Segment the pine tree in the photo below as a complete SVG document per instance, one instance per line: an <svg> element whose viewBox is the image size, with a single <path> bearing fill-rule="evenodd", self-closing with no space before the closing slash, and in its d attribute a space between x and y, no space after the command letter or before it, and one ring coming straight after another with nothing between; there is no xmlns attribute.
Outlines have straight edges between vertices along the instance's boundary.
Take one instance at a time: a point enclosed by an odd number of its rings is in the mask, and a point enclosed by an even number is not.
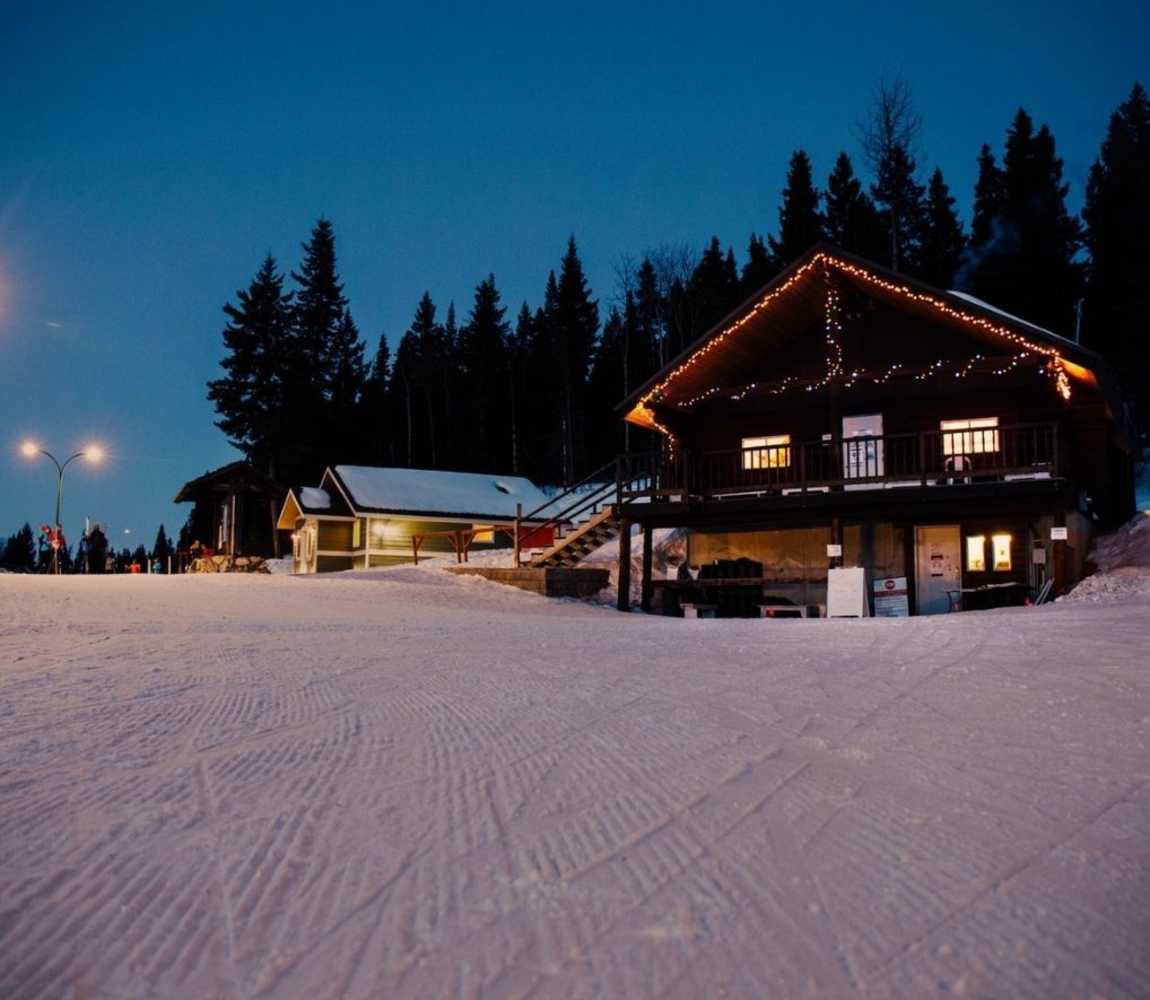
<svg viewBox="0 0 1150 1000"><path fill-rule="evenodd" d="M333 428L339 423L333 405L341 364L348 360L345 343L348 333L345 318L348 303L338 276L334 232L329 220L320 217L303 247L304 255L299 270L291 272L297 287L292 313L293 347L285 394L293 460L293 477L304 481L315 478L332 459Z"/></svg>
<svg viewBox="0 0 1150 1000"><path fill-rule="evenodd" d="M25 523L21 529L9 538L5 547L5 568L15 572L30 572L36 567L37 549L35 536L29 523Z"/></svg>
<svg viewBox="0 0 1150 1000"><path fill-rule="evenodd" d="M509 374L510 410L509 419L511 438L511 474L520 475L524 473L527 448L532 436L529 431L535 411L532 389L530 365L534 336L534 320L528 304L524 301L519 312L514 330L509 340Z"/></svg>
<svg viewBox="0 0 1150 1000"><path fill-rule="evenodd" d="M1091 168L1083 211L1085 244L1090 256L1082 340L1106 354L1123 379L1135 407L1140 428L1150 431L1150 279L1150 142L1150 98L1141 83L1135 83L1128 98L1112 113L1099 156Z"/></svg>
<svg viewBox="0 0 1150 1000"><path fill-rule="evenodd" d="M448 362L443 351L444 332L436 318L437 311L429 292L425 291L420 301L408 332L414 339L414 368L410 374L411 408L411 419L416 430L414 437L418 443L413 461L419 467L440 468L437 446L445 428L440 426L439 394L441 369Z"/></svg>
<svg viewBox="0 0 1150 1000"><path fill-rule="evenodd" d="M779 270L769 251L765 240L752 231L748 243L748 255L740 276L739 291L740 298L747 298L756 292L774 278Z"/></svg>
<svg viewBox="0 0 1150 1000"><path fill-rule="evenodd" d="M1056 156L1054 138L1045 124L1036 133L1029 115L1020 109L1008 131L1001 175L1001 203L998 215L990 221L991 237L989 244L977 244L972 264L964 269L964 277L974 294L996 306L1039 325L1066 334L1071 332L1082 269L1073 261L1080 244L1080 225L1065 209L1068 186L1062 182L1062 160ZM979 235L985 234L986 225L979 219Z"/></svg>
<svg viewBox="0 0 1150 1000"><path fill-rule="evenodd" d="M623 317L614 306L610 311L597 343L588 381L586 422L588 446L588 464L596 469L611 460L623 447L621 424L614 412L614 406L623 396L622 389L626 332Z"/></svg>
<svg viewBox="0 0 1150 1000"><path fill-rule="evenodd" d="M419 467L422 454L422 441L417 431L419 414L420 382L423 367L420 359L418 334L409 329L400 340L397 350L391 378L391 401L393 406L397 457L399 463L410 468Z"/></svg>
<svg viewBox="0 0 1150 1000"><path fill-rule="evenodd" d="M724 256L717 237L713 237L703 254L688 283L687 292L692 302L692 312L695 318L695 327L691 332L691 340L709 329L734 307L739 293L737 271L732 252Z"/></svg>
<svg viewBox="0 0 1150 1000"><path fill-rule="evenodd" d="M978 160L978 178L976 182L970 241L971 247L975 249L982 249L988 246L996 236L996 223L1002 212L1004 200L1004 187L1002 173L989 146L983 143Z"/></svg>
<svg viewBox="0 0 1150 1000"><path fill-rule="evenodd" d="M877 180L871 187L871 194L879 210L879 216L889 241L889 266L896 271L902 270L913 273L917 268L919 249L916 236L921 231L924 193L924 188L915 180L916 166L914 159L904 147L894 144L880 163Z"/></svg>
<svg viewBox="0 0 1150 1000"><path fill-rule="evenodd" d="M931 177L921 219L921 227L918 239L919 248L916 276L937 287L945 289L951 288L965 247L965 237L962 225L954 209L955 199L951 196L940 169L936 168Z"/></svg>
<svg viewBox="0 0 1150 1000"><path fill-rule="evenodd" d="M792 154L787 175L787 183L782 194L782 203L779 210L779 235L776 240L773 236L768 240L777 266L783 267L797 259L823 237L823 221L819 209L819 194L814 185L811 163L808 154L800 149Z"/></svg>
<svg viewBox="0 0 1150 1000"><path fill-rule="evenodd" d="M297 342L296 349L310 367L316 386L324 399L331 399L339 358L337 347L339 340L338 332L348 304L337 271L334 230L330 221L321 217L313 228L309 241L303 245L304 257L299 270L291 273L299 287L296 293L293 320Z"/></svg>
<svg viewBox="0 0 1150 1000"><path fill-rule="evenodd" d="M841 248L870 260L885 259L888 251L881 221L873 202L863 190L861 182L855 175L851 160L845 152L841 152L828 179L824 199L824 224L826 238Z"/></svg>
<svg viewBox="0 0 1150 1000"><path fill-rule="evenodd" d="M355 412L367 375L367 367L364 357L364 346L349 308L345 308L333 334L330 346L333 369L331 392L331 407L333 430L340 438L354 420Z"/></svg>
<svg viewBox="0 0 1150 1000"><path fill-rule="evenodd" d="M551 320L553 324L559 353L558 358L562 376L562 400L561 423L563 430L563 471L565 483L574 483L578 477L576 473L584 468L584 399L588 373L599 325L598 302L591 297L574 239L571 235L561 266Z"/></svg>
<svg viewBox="0 0 1150 1000"><path fill-rule="evenodd" d="M510 409L508 405L507 388L510 369L507 345L509 329L493 273L476 287L471 313L460 333L459 358L461 373L467 387L466 397L459 402L466 408L460 420L461 426L466 427L469 441L466 465L476 471L503 472L510 468Z"/></svg>
<svg viewBox="0 0 1150 1000"><path fill-rule="evenodd" d="M158 530L151 552L151 560L159 562L162 572L168 572L168 558L173 552L170 542L166 534L165 527L161 524Z"/></svg>
<svg viewBox="0 0 1150 1000"><path fill-rule="evenodd" d="M642 349L647 361L641 367L636 361L636 386L643 381L666 363L662 355L664 306L660 292L658 278L655 268L649 257L644 257L635 275L635 306L639 335L643 341Z"/></svg>
<svg viewBox="0 0 1150 1000"><path fill-rule="evenodd" d="M237 305L225 304L224 311L229 320L223 331L223 340L228 353L221 364L226 376L208 383L208 396L221 418L215 422L226 434L231 444L246 455L249 460L273 474L288 444L283 433L284 383L284 358L291 353L290 321L291 295L283 292L283 277L277 272L275 260L268 255L247 289L237 292Z"/></svg>
<svg viewBox="0 0 1150 1000"><path fill-rule="evenodd" d="M363 434L360 449L361 460L366 464L389 466L396 462L395 443L393 439L393 416L390 390L391 386L390 351L386 336L381 333L373 361L360 398L360 417L358 422Z"/></svg>

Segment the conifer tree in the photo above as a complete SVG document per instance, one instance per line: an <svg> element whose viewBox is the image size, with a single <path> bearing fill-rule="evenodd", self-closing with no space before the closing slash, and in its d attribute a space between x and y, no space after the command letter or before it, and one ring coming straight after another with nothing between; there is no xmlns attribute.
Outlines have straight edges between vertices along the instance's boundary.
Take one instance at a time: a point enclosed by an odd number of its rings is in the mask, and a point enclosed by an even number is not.
<svg viewBox="0 0 1150 1000"><path fill-rule="evenodd" d="M975 295L1000 308L1059 333L1071 334L1074 318L1074 306L1081 280L1081 268L1073 261L1080 244L1080 225L1065 209L1068 186L1062 182L1062 160L1056 156L1054 138L1045 124L1036 132L1029 114L1020 109L1008 131L1001 175L999 214L990 221L990 243L976 244L972 265L965 269L964 278ZM985 222L979 218L979 235L985 234Z"/></svg>
<svg viewBox="0 0 1150 1000"><path fill-rule="evenodd" d="M509 420L510 430L511 472L516 475L524 474L525 462L532 438L529 430L537 409L534 396L530 369L534 336L534 320L528 304L524 301L518 314L516 324L509 341Z"/></svg>
<svg viewBox="0 0 1150 1000"><path fill-rule="evenodd" d="M559 354L558 358L562 376L562 469L565 483L574 483L584 466L584 400L588 373L599 325L598 302L592 298L578 254L575 239L571 235L561 266L550 320L553 324Z"/></svg>
<svg viewBox="0 0 1150 1000"><path fill-rule="evenodd" d="M317 389L324 399L330 399L339 358L337 347L339 341L338 332L348 304L337 271L334 230L330 221L321 217L313 228L310 238L303 246L304 257L298 271L292 271L292 277L298 285L293 315L297 351L308 364Z"/></svg>
<svg viewBox="0 0 1150 1000"><path fill-rule="evenodd" d="M390 349L385 335L381 334L375 355L361 395L359 424L363 433L360 452L362 461L367 464L388 466L397 462L393 437L393 416L390 392L391 373L390 368Z"/></svg>
<svg viewBox="0 0 1150 1000"><path fill-rule="evenodd" d="M749 297L769 282L778 272L778 268L769 251L765 240L752 231L748 243L747 259L744 264L740 278L739 294L741 298Z"/></svg>
<svg viewBox="0 0 1150 1000"><path fill-rule="evenodd" d="M814 185L810 159L806 152L800 149L792 154L787 175L787 182L782 195L782 203L779 210L779 238L771 237L769 241L776 264L781 268L796 260L822 238L823 222L819 207L819 193Z"/></svg>
<svg viewBox="0 0 1150 1000"><path fill-rule="evenodd" d="M283 292L283 277L278 273L274 259L268 255L247 289L237 292L237 304L225 303L224 310L229 320L222 333L227 354L221 363L225 376L208 383L208 395L220 417L216 423L226 434L231 444L246 455L248 459L275 476L289 445L283 425L286 358L291 354L290 318L291 296Z"/></svg>
<svg viewBox="0 0 1150 1000"><path fill-rule="evenodd" d="M995 237L996 223L1001 214L1004 200L1003 178L1002 173L989 146L983 143L978 160L978 177L976 183L971 228L970 246L974 249L979 250L987 247Z"/></svg>
<svg viewBox="0 0 1150 1000"><path fill-rule="evenodd" d="M710 328L734 307L739 292L737 272L732 252L724 256L717 237L713 237L703 254L690 279L686 290L692 301L692 311L696 324L692 334L698 336Z"/></svg>
<svg viewBox="0 0 1150 1000"><path fill-rule="evenodd" d="M161 523L158 531L151 552L151 559L160 563L161 571L165 573L168 571L168 559L173 551L164 527Z"/></svg>
<svg viewBox="0 0 1150 1000"><path fill-rule="evenodd" d="M416 420L418 412L421 366L418 335L409 329L402 337L397 348L391 379L391 402L393 406L397 462L409 468L418 467L417 456L421 454L418 450L421 444L417 437Z"/></svg>
<svg viewBox="0 0 1150 1000"><path fill-rule="evenodd" d="M367 374L367 368L364 356L364 347L349 309L345 308L333 335L330 347L333 367L329 419L331 433L326 447L336 449L325 461L329 464L353 459L355 455L337 449L357 446L351 433Z"/></svg>
<svg viewBox="0 0 1150 1000"><path fill-rule="evenodd" d="M467 388L466 397L459 401L465 409L459 420L468 437L466 466L477 471L502 472L510 468L510 411L507 394L509 370L507 341L509 329L493 273L476 286L471 313L459 336L459 363Z"/></svg>
<svg viewBox="0 0 1150 1000"><path fill-rule="evenodd" d="M1084 241L1090 257L1082 340L1106 354L1123 378L1142 430L1150 429L1150 203L1150 98L1141 84L1135 82L1127 99L1112 113L1099 156L1091 168L1083 212L1085 226Z"/></svg>
<svg viewBox="0 0 1150 1000"><path fill-rule="evenodd" d="M614 412L614 406L624 395L621 384L624 367L625 342L627 334L623 317L616 307L612 307L604 324L596 346L587 387L587 415L588 465L594 468L604 465L623 447L621 422Z"/></svg>
<svg viewBox="0 0 1150 1000"><path fill-rule="evenodd" d="M946 289L951 288L965 247L965 237L962 225L954 209L955 199L951 196L940 169L936 168L929 181L928 190L922 213L916 276L937 287Z"/></svg>
<svg viewBox="0 0 1150 1000"><path fill-rule="evenodd" d="M913 273L917 269L919 250L916 237L921 232L924 194L924 187L915 181L916 164L909 152L901 146L894 145L880 164L876 183L871 186L871 194L879 210L879 216L889 241L889 266L896 271L902 270Z"/></svg>
<svg viewBox="0 0 1150 1000"><path fill-rule="evenodd" d="M646 364L637 370L637 385L663 366L661 347L663 340L663 322L664 308L660 292L658 278L655 268L649 257L645 256L635 274L635 300L636 318L646 358Z"/></svg>
<svg viewBox="0 0 1150 1000"><path fill-rule="evenodd" d="M886 259L888 248L877 210L868 195L863 191L861 182L855 175L851 160L845 152L841 152L828 179L824 199L824 224L826 238L841 248L870 260Z"/></svg>
<svg viewBox="0 0 1150 1000"><path fill-rule="evenodd" d="M439 439L444 429L439 426L439 395L442 368L447 362L443 349L444 333L436 317L437 311L429 293L425 291L418 304L409 332L414 339L413 354L414 367L410 373L404 372L410 383L411 401L411 420L415 429L414 438L418 443L413 461L418 467L439 468Z"/></svg>

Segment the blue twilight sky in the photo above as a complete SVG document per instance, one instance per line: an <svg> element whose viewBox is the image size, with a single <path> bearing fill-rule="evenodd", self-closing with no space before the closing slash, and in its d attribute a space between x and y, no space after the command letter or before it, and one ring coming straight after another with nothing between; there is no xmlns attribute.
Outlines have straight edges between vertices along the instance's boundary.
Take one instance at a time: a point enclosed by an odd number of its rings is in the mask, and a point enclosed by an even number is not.
<svg viewBox="0 0 1150 1000"><path fill-rule="evenodd" d="M913 86L924 123L922 169L940 165L967 216L979 144L999 146L1018 105L1054 129L1076 209L1108 117L1137 77L1150 85L1150 4L1142 2L805 3L360 4L124 3L5 4L0 12L0 532L50 519L53 483L48 464L20 459L17 444L30 435L61 451L98 439L112 452L103 469L69 469L64 518L72 538L84 514L110 523L114 539L151 542L161 520L174 534L187 511L169 502L182 481L235 457L213 423L203 384L218 372L222 304L249 280L267 250L290 268L317 215L334 220L343 277L359 327L372 346L382 330L396 343L425 288L442 308L454 298L462 321L475 284L492 270L512 316L525 297L534 307L570 233L575 233L596 295L607 301L618 255L674 240L701 247L715 233L742 258L749 232L773 230L788 157L796 146L808 149L821 182L842 147L862 166L852 131L879 76L901 75Z"/></svg>

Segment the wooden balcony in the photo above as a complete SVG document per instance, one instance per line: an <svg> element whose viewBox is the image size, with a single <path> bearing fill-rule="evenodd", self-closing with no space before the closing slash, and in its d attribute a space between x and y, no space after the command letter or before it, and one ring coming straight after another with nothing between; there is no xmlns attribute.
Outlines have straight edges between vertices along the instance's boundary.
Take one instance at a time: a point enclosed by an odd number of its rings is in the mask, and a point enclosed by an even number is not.
<svg viewBox="0 0 1150 1000"><path fill-rule="evenodd" d="M691 501L916 488L1056 479L1066 475L1066 459L1060 449L1057 424L1047 423L995 427L830 439L713 452L635 453L618 457L616 487L618 504L640 502L683 503Z"/></svg>

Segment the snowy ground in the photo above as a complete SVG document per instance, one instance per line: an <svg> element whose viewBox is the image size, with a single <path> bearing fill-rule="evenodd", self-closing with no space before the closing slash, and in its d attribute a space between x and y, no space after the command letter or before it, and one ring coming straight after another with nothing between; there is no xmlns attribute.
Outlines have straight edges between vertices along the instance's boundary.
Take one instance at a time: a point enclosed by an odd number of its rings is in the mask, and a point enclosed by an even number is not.
<svg viewBox="0 0 1150 1000"><path fill-rule="evenodd" d="M0 576L0 998L239 997L428 997L1147 996L1150 974L1150 600L1080 603L923 619L846 621L689 621L628 616L422 568L322 577L251 576L66 578Z"/></svg>

